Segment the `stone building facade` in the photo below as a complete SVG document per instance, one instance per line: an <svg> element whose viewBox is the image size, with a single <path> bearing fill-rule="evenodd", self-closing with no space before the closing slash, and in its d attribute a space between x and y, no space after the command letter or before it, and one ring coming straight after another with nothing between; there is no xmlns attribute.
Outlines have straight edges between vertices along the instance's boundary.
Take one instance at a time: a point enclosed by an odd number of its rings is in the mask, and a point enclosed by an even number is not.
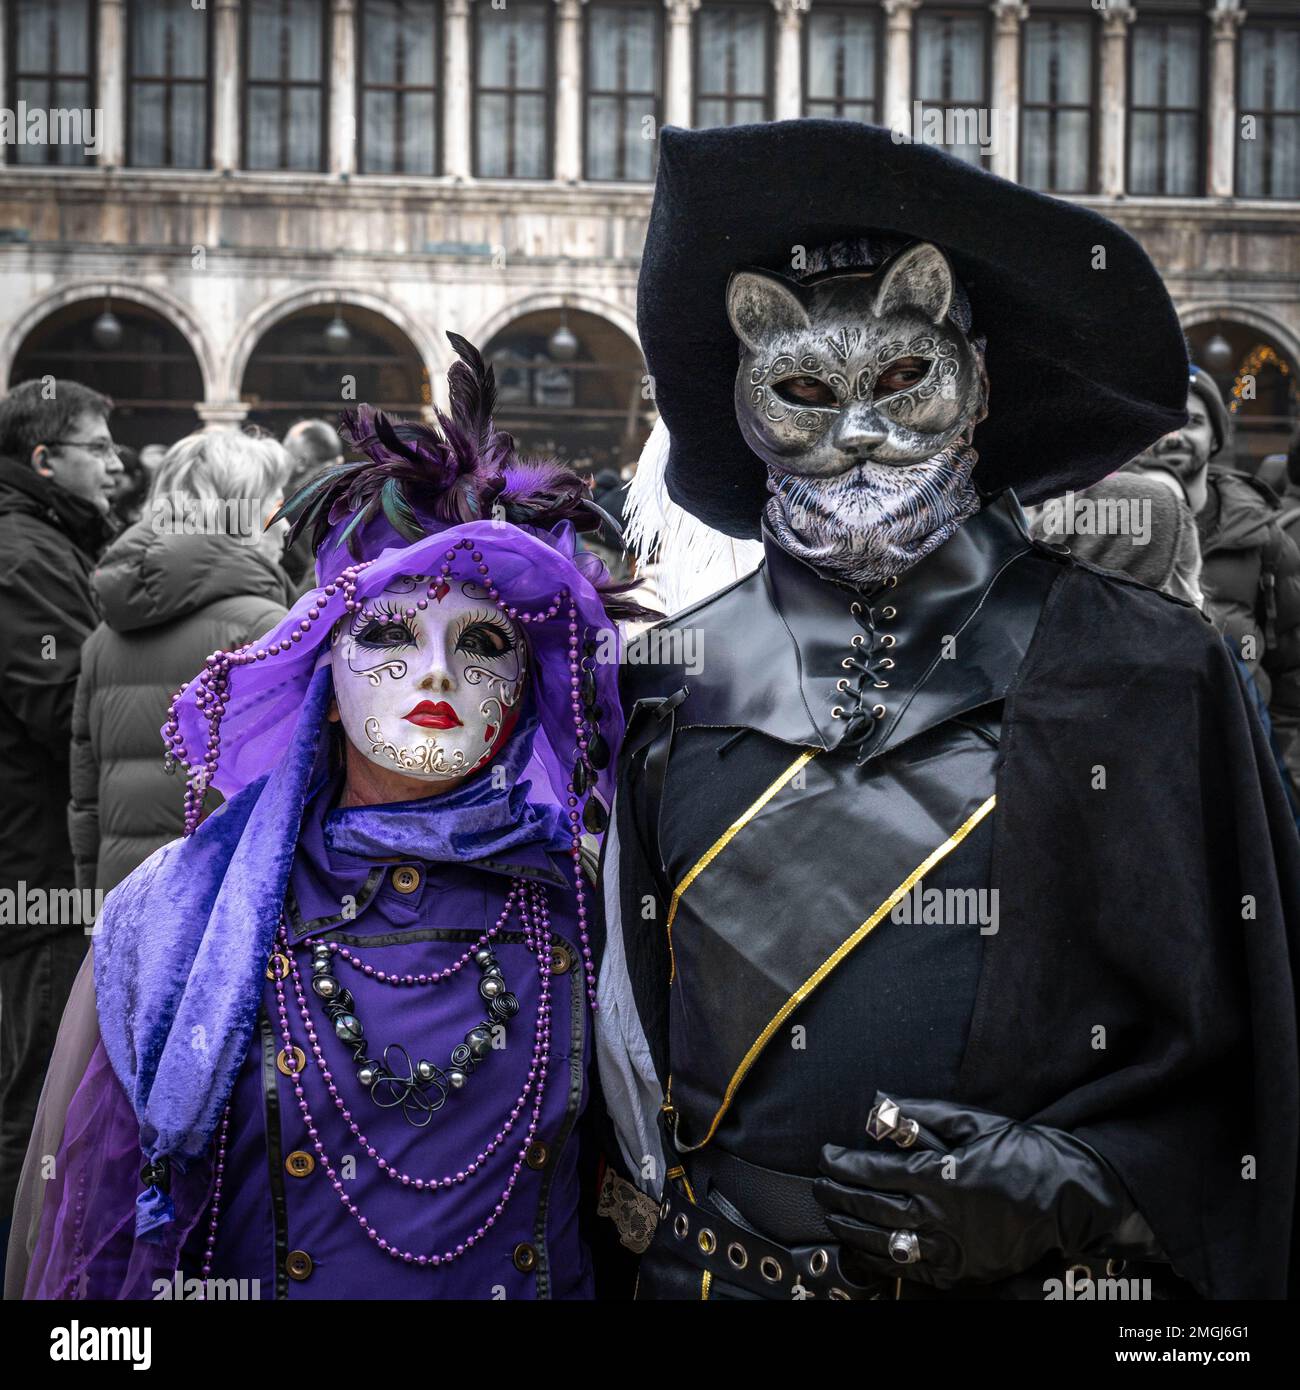
<svg viewBox="0 0 1300 1390"><path fill-rule="evenodd" d="M751 0L0 0L0 113L7 117L0 180L0 386L50 371L104 385L121 403L116 430L128 443L168 442L190 428L250 420L273 428L365 398L413 411L440 400L452 328L497 360L506 420L532 447L556 447L584 468L632 460L654 416L636 343L635 287L659 126L822 115L879 121L926 137L926 120L963 157L1100 209L1142 239L1166 278L1196 353L1238 397L1243 461L1278 450L1295 419L1300 332L1300 3L1263 0ZM97 138L83 141L56 113L84 109Z"/></svg>

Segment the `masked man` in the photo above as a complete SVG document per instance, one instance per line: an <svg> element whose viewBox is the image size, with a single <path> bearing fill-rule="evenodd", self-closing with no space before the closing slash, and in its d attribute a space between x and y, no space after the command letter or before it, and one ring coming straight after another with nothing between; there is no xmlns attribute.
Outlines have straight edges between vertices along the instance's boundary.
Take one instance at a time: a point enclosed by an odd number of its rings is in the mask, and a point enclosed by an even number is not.
<svg viewBox="0 0 1300 1390"><path fill-rule="evenodd" d="M1056 1297L1094 1277L1142 1280L1133 1296L1281 1296L1286 1289L1297 1153L1296 1026L1286 931L1300 901L1300 854L1277 775L1228 653L1194 608L1029 540L1020 506L1089 486L1183 421L1187 366L1172 305L1143 250L1107 221L854 122L799 121L664 135L638 296L641 337L667 436L666 490L712 528L763 543L759 570L651 632L626 669L628 724L605 863L608 934L598 997L602 1086L637 1199L611 1178L604 1201L642 1257L639 1298Z"/></svg>

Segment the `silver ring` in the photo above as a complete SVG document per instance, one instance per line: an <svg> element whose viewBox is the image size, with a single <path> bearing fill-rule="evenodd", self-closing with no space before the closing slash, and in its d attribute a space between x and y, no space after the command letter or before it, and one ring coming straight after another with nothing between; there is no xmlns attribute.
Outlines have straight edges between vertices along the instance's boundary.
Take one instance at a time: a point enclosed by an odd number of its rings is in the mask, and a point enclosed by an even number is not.
<svg viewBox="0 0 1300 1390"><path fill-rule="evenodd" d="M921 1253L918 1239L915 1233L910 1231L895 1231L890 1235L888 1246L890 1256L898 1264L909 1265L920 1261Z"/></svg>

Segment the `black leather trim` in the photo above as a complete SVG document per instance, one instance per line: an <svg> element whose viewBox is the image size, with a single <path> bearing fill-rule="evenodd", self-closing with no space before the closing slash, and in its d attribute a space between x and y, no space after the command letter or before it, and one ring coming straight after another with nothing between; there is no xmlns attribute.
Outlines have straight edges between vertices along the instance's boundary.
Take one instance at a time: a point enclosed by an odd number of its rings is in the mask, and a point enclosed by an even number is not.
<svg viewBox="0 0 1300 1390"><path fill-rule="evenodd" d="M566 973L570 991L570 1085L565 1114L550 1149L549 1157L540 1187L534 1241L538 1254L537 1279L537 1295L538 1299L551 1298L552 1292L547 1234L550 1194L563 1149L571 1137L577 1122L585 1084L586 1070L587 995L585 973L575 968Z"/></svg>
<svg viewBox="0 0 1300 1390"><path fill-rule="evenodd" d="M291 886L286 889L286 911L289 921L291 938L295 943L309 933L321 930L346 922L354 921L358 913L366 907L378 891L391 865L383 864L372 867L358 895L355 910L350 914L341 913L307 921L303 919Z"/></svg>
<svg viewBox="0 0 1300 1390"><path fill-rule="evenodd" d="M287 1298L288 1277L285 1263L289 1248L287 1225L287 1207L284 1184L283 1151L276 1060L277 1052L276 1039L269 1015L263 1005L259 1013L259 1026L262 1051L262 1086L264 1105L264 1120L273 1228L275 1298Z"/></svg>

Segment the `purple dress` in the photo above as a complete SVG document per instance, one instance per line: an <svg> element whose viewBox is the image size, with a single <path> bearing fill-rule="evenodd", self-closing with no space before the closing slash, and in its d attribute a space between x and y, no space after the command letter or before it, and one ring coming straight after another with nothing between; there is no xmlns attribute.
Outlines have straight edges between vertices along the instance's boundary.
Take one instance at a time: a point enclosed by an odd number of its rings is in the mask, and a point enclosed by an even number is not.
<svg viewBox="0 0 1300 1390"><path fill-rule="evenodd" d="M291 877L286 926L294 972L279 985L268 980L254 1039L233 1094L212 1278L261 1279L261 1295L300 1298L526 1299L591 1297L591 1268L578 1228L577 1123L586 1100L588 1010L565 857L533 844L475 864L429 864L401 852L401 833L392 834L397 863L382 863L334 848L359 821L401 832L401 818L359 809L324 814L336 788L320 791L308 808ZM336 1036L310 983L313 942L338 942L351 959L333 955L333 975L353 994L372 1057L392 1042L448 1071L451 1052L486 1016L479 968L471 957L452 977L427 984L393 984L390 977L430 975L456 965L499 919L511 883L534 883L547 898L552 942L541 961L525 942L516 910L491 941L503 978L521 1006L477 1067L420 1128L409 1123L399 1105L381 1109L357 1080L350 1047ZM437 1267L396 1259L366 1235L358 1214L403 1254L441 1255L463 1244L494 1212L516 1167L514 1185L493 1227L460 1257ZM291 1041L307 1055L302 1098L318 1132L313 1143L292 1080L276 1064L285 1047L279 997L283 996ZM549 987L550 1045L527 1094L543 978ZM339 1096L331 1098L301 1014L305 1005ZM318 1143L349 1194L346 1207L332 1186ZM540 1081L543 1092L535 1137L527 1139ZM414 1181L449 1178L451 1186L417 1190ZM192 1238L184 1264L197 1272L197 1240Z"/></svg>

